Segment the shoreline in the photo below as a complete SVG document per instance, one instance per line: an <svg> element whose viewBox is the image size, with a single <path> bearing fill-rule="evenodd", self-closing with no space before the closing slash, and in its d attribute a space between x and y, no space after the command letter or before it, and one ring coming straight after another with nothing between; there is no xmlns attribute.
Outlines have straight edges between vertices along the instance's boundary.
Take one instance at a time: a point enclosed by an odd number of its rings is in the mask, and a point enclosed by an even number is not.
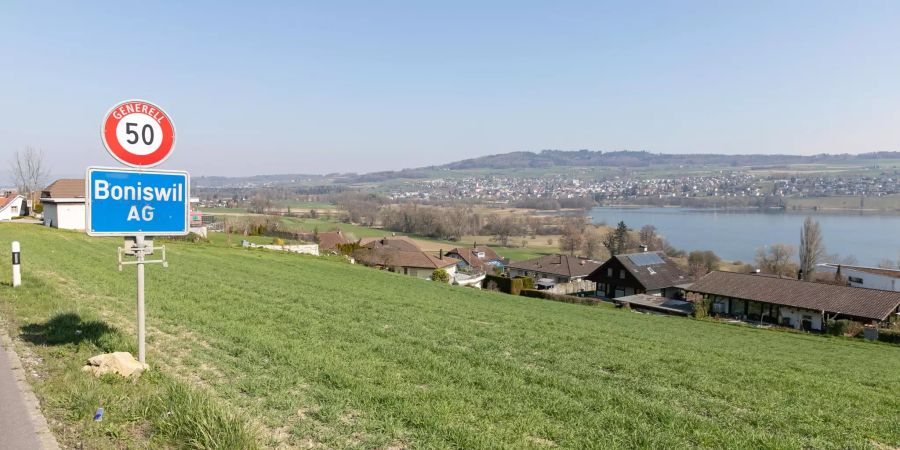
<svg viewBox="0 0 900 450"><path fill-rule="evenodd" d="M752 206L730 207L704 207L669 205L650 205L628 204L622 204L620 205L604 205L596 206L591 209L598 209L602 208L609 209L676 209L706 211L717 212L772 212L795 213L853 213L873 215L886 215L893 216L900 215L900 210L892 210L869 208L847 208L831 207L813 208L771 207L763 208Z"/></svg>

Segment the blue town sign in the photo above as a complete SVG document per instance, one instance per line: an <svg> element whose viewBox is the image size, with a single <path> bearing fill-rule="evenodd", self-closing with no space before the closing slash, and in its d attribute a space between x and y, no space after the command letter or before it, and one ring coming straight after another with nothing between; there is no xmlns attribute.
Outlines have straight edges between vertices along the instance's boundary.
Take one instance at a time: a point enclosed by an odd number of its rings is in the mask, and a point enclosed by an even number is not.
<svg viewBox="0 0 900 450"><path fill-rule="evenodd" d="M88 167L86 179L86 231L90 236L185 235L189 230L189 174L182 171L137 170Z"/></svg>

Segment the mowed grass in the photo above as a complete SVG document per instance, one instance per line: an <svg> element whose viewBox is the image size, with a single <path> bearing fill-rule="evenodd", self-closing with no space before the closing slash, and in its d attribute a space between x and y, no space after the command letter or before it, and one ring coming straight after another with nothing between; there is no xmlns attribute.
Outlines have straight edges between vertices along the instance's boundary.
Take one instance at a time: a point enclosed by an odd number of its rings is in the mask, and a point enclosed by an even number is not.
<svg viewBox="0 0 900 450"><path fill-rule="evenodd" d="M170 268L149 267L147 293L150 363L160 372L208 394L209 401L247 420L264 446L322 446L328 448L628 448L738 447L743 448L865 448L900 445L900 347L838 338L763 330L680 318L645 315L604 307L578 306L448 286L326 259L269 251L169 242ZM26 291L0 286L3 309L18 325L43 322L68 310L104 321L129 337L133 332L134 269L114 270L116 239L88 238L80 234L23 225L0 225L0 249L7 250L12 239L22 241ZM43 401L53 404L52 419L72 424L85 414L78 405L55 401L63 393L44 387L50 379L33 380ZM50 351L35 347L49 365L80 365L82 355L57 346ZM130 384L120 382L108 389L126 400ZM9 273L9 254L0 254L0 273ZM134 428L124 425L108 433L132 434ZM63 372L76 381L81 373ZM37 296L38 287L53 294Z"/></svg>

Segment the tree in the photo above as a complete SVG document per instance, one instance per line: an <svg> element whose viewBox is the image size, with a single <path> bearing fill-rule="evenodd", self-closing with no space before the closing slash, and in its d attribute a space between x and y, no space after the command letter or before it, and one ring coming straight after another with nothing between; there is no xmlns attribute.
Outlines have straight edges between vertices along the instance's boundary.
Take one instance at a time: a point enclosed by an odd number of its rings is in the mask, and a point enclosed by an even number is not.
<svg viewBox="0 0 900 450"><path fill-rule="evenodd" d="M512 216L504 215L491 222L488 228L496 241L505 247L509 246L510 237L520 234L522 228L518 219Z"/></svg>
<svg viewBox="0 0 900 450"><path fill-rule="evenodd" d="M692 251L688 256L688 265L691 273L696 280L708 273L719 269L721 259L712 251L708 250L706 251Z"/></svg>
<svg viewBox="0 0 900 450"><path fill-rule="evenodd" d="M824 259L826 255L819 223L810 216L807 216L802 226L799 252L800 264L800 272L803 280L812 280L816 269L816 265Z"/></svg>
<svg viewBox="0 0 900 450"><path fill-rule="evenodd" d="M583 220L579 221L577 220L569 219L564 222L561 235L559 239L559 247L561 252L573 255L578 251L580 251L584 243L584 238L583 234L585 228Z"/></svg>
<svg viewBox="0 0 900 450"><path fill-rule="evenodd" d="M449 211L445 218L446 224L446 228L448 231L448 237L452 240L458 240L468 233L470 220L469 219L469 211L461 207L456 207Z"/></svg>
<svg viewBox="0 0 900 450"><path fill-rule="evenodd" d="M648 247L648 250L653 251L664 250L662 240L658 235L656 227L648 224L642 227L639 233L640 242Z"/></svg>
<svg viewBox="0 0 900 450"><path fill-rule="evenodd" d="M590 226L585 229L583 235L583 246L584 256L591 259L598 259L606 257L606 251L604 245L604 236L596 227Z"/></svg>
<svg viewBox="0 0 900 450"><path fill-rule="evenodd" d="M763 272L783 276L791 276L795 266L792 265L792 258L794 251L793 246L785 244L771 244L768 248L762 247L757 249L756 262L757 267Z"/></svg>
<svg viewBox="0 0 900 450"><path fill-rule="evenodd" d="M33 206L36 202L35 193L39 192L45 184L49 174L44 157L43 152L34 148L29 146L22 151L14 153L13 158L10 162L10 170L12 179L16 185L17 191L28 199L29 206Z"/></svg>
<svg viewBox="0 0 900 450"><path fill-rule="evenodd" d="M444 268L438 268L433 271L431 278L434 281L445 283L450 283L450 275Z"/></svg>
<svg viewBox="0 0 900 450"><path fill-rule="evenodd" d="M628 228L624 221L620 221L617 226L616 229L609 233L604 240L604 244L608 249L612 255L616 255L624 253L631 247L631 240Z"/></svg>

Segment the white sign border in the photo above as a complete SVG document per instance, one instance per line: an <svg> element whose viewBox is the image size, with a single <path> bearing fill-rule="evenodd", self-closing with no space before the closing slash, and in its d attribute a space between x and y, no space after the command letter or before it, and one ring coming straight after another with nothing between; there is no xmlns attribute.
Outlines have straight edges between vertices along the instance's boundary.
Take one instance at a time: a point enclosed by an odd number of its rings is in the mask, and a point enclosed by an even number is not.
<svg viewBox="0 0 900 450"><path fill-rule="evenodd" d="M166 170L127 168L116 168L96 166L90 166L86 169L85 178L85 230L88 236L179 236L184 236L190 234L190 176L187 171L173 170ZM91 230L91 195L90 176L92 171L109 171L135 173L158 173L184 175L186 184L185 199L185 218L184 231L179 233L167 232L153 232L145 233L123 232L95 232Z"/></svg>
<svg viewBox="0 0 900 450"><path fill-rule="evenodd" d="M173 154L176 147L178 134L177 129L171 115L165 110L155 103L144 99L133 98L121 101L112 106L102 118L100 129L101 140L107 152L115 160L123 165L137 169L149 169L157 166L163 163ZM124 104L130 102L142 102L154 106L165 115L171 124L173 136L171 148L166 156L154 164L150 165L135 165L122 160L112 151L104 133L107 118L112 114L115 109Z"/></svg>

